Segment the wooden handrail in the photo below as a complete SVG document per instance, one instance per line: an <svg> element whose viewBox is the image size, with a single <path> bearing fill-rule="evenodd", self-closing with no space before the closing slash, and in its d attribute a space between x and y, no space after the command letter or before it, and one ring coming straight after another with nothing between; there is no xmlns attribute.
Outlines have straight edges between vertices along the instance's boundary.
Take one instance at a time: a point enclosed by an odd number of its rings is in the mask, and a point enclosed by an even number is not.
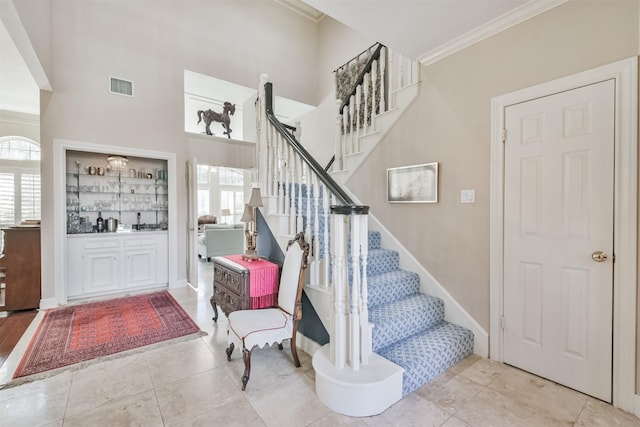
<svg viewBox="0 0 640 427"><path fill-rule="evenodd" d="M285 127L275 116L273 109L273 91L271 81L265 84L265 109L267 118L275 128L284 138L287 142L306 163L313 172L317 175L320 180L335 196L342 205L356 205L353 201L326 171L320 165L297 140L290 132L287 132Z"/></svg>

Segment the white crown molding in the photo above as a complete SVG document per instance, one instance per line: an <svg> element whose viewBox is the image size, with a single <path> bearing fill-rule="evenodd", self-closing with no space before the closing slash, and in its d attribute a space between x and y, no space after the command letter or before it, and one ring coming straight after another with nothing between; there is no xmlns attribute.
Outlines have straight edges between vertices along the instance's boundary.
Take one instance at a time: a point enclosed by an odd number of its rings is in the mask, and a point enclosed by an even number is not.
<svg viewBox="0 0 640 427"><path fill-rule="evenodd" d="M418 57L417 60L423 65L427 65L432 64L463 49L527 20L564 3L569 0L532 0L524 5L450 41L433 50Z"/></svg>
<svg viewBox="0 0 640 427"><path fill-rule="evenodd" d="M40 126L40 119L39 115L8 110L4 110L0 109L0 122L31 126Z"/></svg>
<svg viewBox="0 0 640 427"><path fill-rule="evenodd" d="M313 21L317 23L324 17L324 13L323 13L303 2L299 0L276 0L276 2L292 10Z"/></svg>

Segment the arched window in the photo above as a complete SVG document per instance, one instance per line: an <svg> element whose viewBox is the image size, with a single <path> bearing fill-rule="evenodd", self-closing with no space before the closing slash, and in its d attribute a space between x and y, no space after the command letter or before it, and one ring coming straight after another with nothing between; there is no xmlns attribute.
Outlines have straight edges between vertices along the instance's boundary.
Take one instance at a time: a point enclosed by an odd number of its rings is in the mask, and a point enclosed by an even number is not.
<svg viewBox="0 0 640 427"><path fill-rule="evenodd" d="M4 227L16 225L26 220L37 220L41 219L40 152L40 145L36 142L27 138L16 136L0 137L0 227Z"/></svg>

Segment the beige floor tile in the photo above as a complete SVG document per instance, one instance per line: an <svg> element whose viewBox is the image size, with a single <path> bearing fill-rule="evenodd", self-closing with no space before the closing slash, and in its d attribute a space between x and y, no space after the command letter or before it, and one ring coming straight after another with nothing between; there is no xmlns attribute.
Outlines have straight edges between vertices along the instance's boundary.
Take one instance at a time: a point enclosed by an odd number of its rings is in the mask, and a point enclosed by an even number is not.
<svg viewBox="0 0 640 427"><path fill-rule="evenodd" d="M255 409L267 426L279 426L283 427L292 426L305 426L318 420L331 412L315 395L315 386L306 376L302 375L300 377L281 382L273 387L257 392L245 393L246 398Z"/></svg>
<svg viewBox="0 0 640 427"><path fill-rule="evenodd" d="M452 416L440 427L471 427L471 425L465 422L454 416Z"/></svg>
<svg viewBox="0 0 640 427"><path fill-rule="evenodd" d="M575 422L586 401L586 396L547 380L512 367L509 367L502 372L497 377L488 387L507 397L530 407L535 408L541 413L555 419L571 422Z"/></svg>
<svg viewBox="0 0 640 427"><path fill-rule="evenodd" d="M0 402L20 396L32 394L39 394L56 393L62 390L69 390L73 375L72 371L64 371L56 375L43 379L25 383L21 385L10 387L0 390Z"/></svg>
<svg viewBox="0 0 640 427"><path fill-rule="evenodd" d="M171 425L191 420L217 407L241 398L241 392L221 368L214 368L188 377L156 385L155 389L161 413L166 424Z"/></svg>
<svg viewBox="0 0 640 427"><path fill-rule="evenodd" d="M307 426L312 427L333 427L337 426L354 427L365 427L368 425L361 418L351 417L331 412L318 420L313 422Z"/></svg>
<svg viewBox="0 0 640 427"><path fill-rule="evenodd" d="M94 365L86 369L75 372L69 395L66 415L70 416L89 411L95 408L153 389L153 385L146 360L141 354Z"/></svg>
<svg viewBox="0 0 640 427"><path fill-rule="evenodd" d="M575 425L578 426L601 427L636 427L640 426L640 419L633 415L620 410L604 402L589 397Z"/></svg>
<svg viewBox="0 0 640 427"><path fill-rule="evenodd" d="M245 398L239 398L209 410L195 418L187 421L176 424L176 426L183 427L206 427L216 425L228 427L262 427L266 426L257 413Z"/></svg>
<svg viewBox="0 0 640 427"><path fill-rule="evenodd" d="M58 390L48 389L27 394L23 394L0 402L0 424L8 426L39 426L63 419L65 412L69 388L65 386Z"/></svg>
<svg viewBox="0 0 640 427"><path fill-rule="evenodd" d="M376 416L363 418L363 421L370 426L420 426L425 427L434 426L439 426L449 418L450 414L445 411L432 402L425 400L415 393L410 393L398 402L381 414Z"/></svg>
<svg viewBox="0 0 640 427"><path fill-rule="evenodd" d="M452 378L438 386L424 386L414 392L423 398L435 404L448 413L453 414L459 410L485 387L463 376L459 375Z"/></svg>
<svg viewBox="0 0 640 427"><path fill-rule="evenodd" d="M461 375L481 385L488 385L502 372L506 369L506 365L486 359L481 358L460 372Z"/></svg>
<svg viewBox="0 0 640 427"><path fill-rule="evenodd" d="M539 408L534 408L523 404L515 400L511 399L489 388L484 388L459 411L454 416L474 427L490 426L495 427L536 427L573 426L571 422L550 418L542 413Z"/></svg>
<svg viewBox="0 0 640 427"><path fill-rule="evenodd" d="M156 387L167 382L182 378L220 366L226 359L220 354L214 354L204 342L205 337L196 338L165 346L150 351L145 354L153 382ZM176 369L176 361L180 361L179 369Z"/></svg>
<svg viewBox="0 0 640 427"><path fill-rule="evenodd" d="M64 418L64 427L83 427L87 426L98 427L103 426L107 427L120 426L148 426L150 427L163 426L163 421L161 417L157 402L153 391L149 390L141 393L116 400L88 411Z"/></svg>

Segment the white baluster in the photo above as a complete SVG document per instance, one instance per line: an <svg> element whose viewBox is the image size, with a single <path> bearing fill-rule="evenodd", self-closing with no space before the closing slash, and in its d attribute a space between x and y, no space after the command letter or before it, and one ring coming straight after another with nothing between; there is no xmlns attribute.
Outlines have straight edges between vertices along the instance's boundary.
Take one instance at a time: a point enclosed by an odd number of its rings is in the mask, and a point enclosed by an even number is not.
<svg viewBox="0 0 640 427"><path fill-rule="evenodd" d="M360 113L361 111L362 85L358 85L356 88L356 94L355 98L356 104L355 103L356 109L356 132L354 144L354 152L356 153L360 152L359 141L360 141L361 127L362 126Z"/></svg>
<svg viewBox="0 0 640 427"><path fill-rule="evenodd" d="M283 182L284 178L283 171L284 158L282 148L282 138L280 134L276 134L276 174L275 174L277 182L276 193L277 191L277 199L276 214L281 215L283 212Z"/></svg>
<svg viewBox="0 0 640 427"><path fill-rule="evenodd" d="M311 203L312 199L312 187L310 173L308 165L304 162L303 164L305 172L305 183L307 204L305 218L306 216L306 224L304 232L305 234L305 238L307 242L313 242L312 237L311 225L312 215L312 207Z"/></svg>
<svg viewBox="0 0 640 427"><path fill-rule="evenodd" d="M345 158L348 153L349 123L348 105L345 105L342 110L343 126L343 136L342 153L341 157L343 162L341 170L344 170L345 166L346 159Z"/></svg>
<svg viewBox="0 0 640 427"><path fill-rule="evenodd" d="M370 132L375 132L375 120L377 104L376 99L376 94L378 93L377 86L377 81L378 77L377 70L377 62L375 59L372 63L371 73L372 81L372 86L371 109L371 127Z"/></svg>
<svg viewBox="0 0 640 427"><path fill-rule="evenodd" d="M386 112L386 100L385 102L386 95L385 86L384 84L385 80L386 58L386 49L382 48L380 52L380 63L379 61L380 68L380 113Z"/></svg>
<svg viewBox="0 0 640 427"><path fill-rule="evenodd" d="M296 212L297 210L296 226L295 233L302 232L304 231L303 226L304 225L303 216L302 189L304 172L303 169L304 162L301 156L295 155L298 161L298 165L297 186L298 200L297 207Z"/></svg>
<svg viewBox="0 0 640 427"><path fill-rule="evenodd" d="M296 226L296 208L295 203L296 191L295 187L296 171L296 156L292 148L287 145L289 153L289 166L290 178L288 187L290 190L290 194L286 201L289 206L289 219L288 234L295 234Z"/></svg>
<svg viewBox="0 0 640 427"><path fill-rule="evenodd" d="M313 254L315 261L320 261L319 246L319 228L320 196L320 192L317 175L314 174L312 179L313 185L314 207L314 234L313 243L314 245ZM319 276L318 279L319 282Z"/></svg>
<svg viewBox="0 0 640 427"><path fill-rule="evenodd" d="M363 132L365 135L368 134L369 120L368 121L369 114L369 110L368 106L369 102L369 93L371 73L369 72L364 75L364 83L363 81L364 89L364 130Z"/></svg>
<svg viewBox="0 0 640 427"><path fill-rule="evenodd" d="M349 143L348 154L354 153L354 137L355 131L354 133L355 113L355 97L356 96L352 95L349 100L349 119L350 117L349 124L350 129L349 132Z"/></svg>

